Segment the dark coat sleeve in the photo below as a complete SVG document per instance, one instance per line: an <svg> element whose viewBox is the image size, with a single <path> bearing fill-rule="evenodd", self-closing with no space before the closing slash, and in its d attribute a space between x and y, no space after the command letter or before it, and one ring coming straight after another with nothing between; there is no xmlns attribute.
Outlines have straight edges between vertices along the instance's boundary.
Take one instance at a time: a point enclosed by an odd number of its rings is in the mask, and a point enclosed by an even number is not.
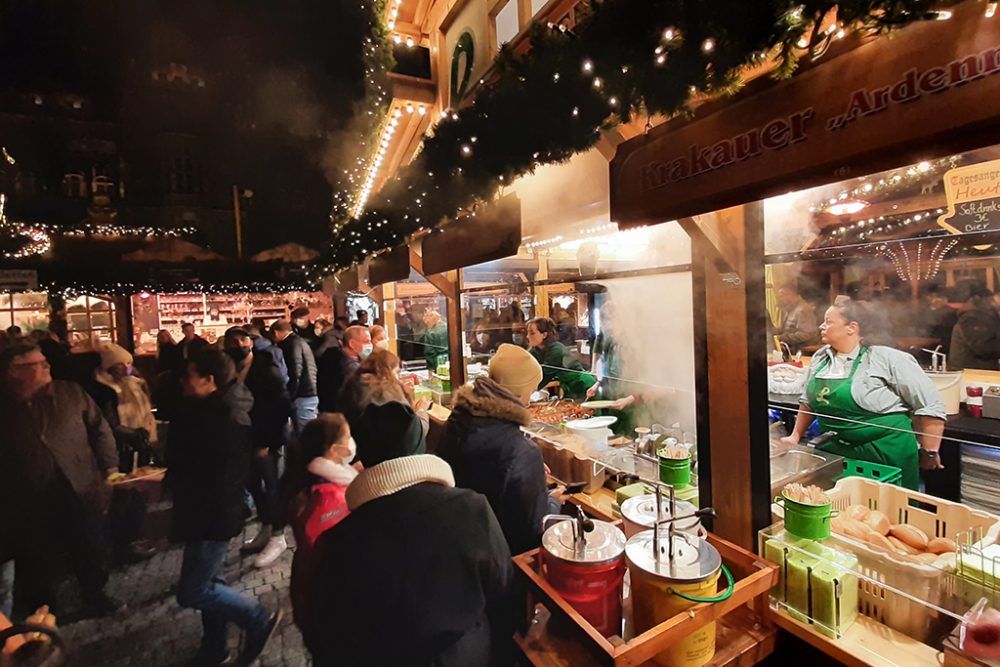
<svg viewBox="0 0 1000 667"><path fill-rule="evenodd" d="M282 342L281 349L285 357L288 374L288 380L287 389L290 397L295 398L299 387L300 379L304 371L302 367L303 360L299 351L292 338L287 338Z"/></svg>
<svg viewBox="0 0 1000 667"><path fill-rule="evenodd" d="M488 504L484 499L480 504L482 515L482 521L477 522L484 532L483 541L486 546L480 565L481 586L485 597L487 615L491 628L492 659L491 665L511 665L510 657L513 653L512 638L514 631L514 611L512 591L513 583L513 569L511 559L511 554L499 524Z"/></svg>
<svg viewBox="0 0 1000 667"><path fill-rule="evenodd" d="M118 467L118 455L114 437L110 427L92 398L81 390L81 395L85 403L83 413L84 420L88 434L88 442L93 452L102 473L110 469Z"/></svg>
<svg viewBox="0 0 1000 667"><path fill-rule="evenodd" d="M540 451L532 444L526 442L517 449L516 458L513 462L504 481L499 521L507 529L507 538L512 552L516 555L540 546L543 518L548 511L548 495L543 462Z"/></svg>

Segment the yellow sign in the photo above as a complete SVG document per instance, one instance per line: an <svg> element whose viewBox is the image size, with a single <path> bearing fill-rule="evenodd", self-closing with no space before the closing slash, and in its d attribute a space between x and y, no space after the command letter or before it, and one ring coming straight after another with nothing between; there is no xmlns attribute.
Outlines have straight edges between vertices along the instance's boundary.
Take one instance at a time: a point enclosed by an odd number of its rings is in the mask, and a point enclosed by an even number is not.
<svg viewBox="0 0 1000 667"><path fill-rule="evenodd" d="M944 176L944 185L948 208L947 213L938 218L938 225L955 234L971 234L990 231L1000 230L1000 159L973 165L960 167L950 170Z"/></svg>

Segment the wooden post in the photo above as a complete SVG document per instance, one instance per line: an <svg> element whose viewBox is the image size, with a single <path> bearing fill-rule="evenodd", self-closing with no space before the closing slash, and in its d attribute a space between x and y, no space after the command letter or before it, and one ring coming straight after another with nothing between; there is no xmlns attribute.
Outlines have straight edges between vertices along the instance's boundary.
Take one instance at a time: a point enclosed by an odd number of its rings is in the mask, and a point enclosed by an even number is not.
<svg viewBox="0 0 1000 667"><path fill-rule="evenodd" d="M460 270L446 272L452 287L447 294L447 320L451 386L453 393L466 383L466 366L463 347L463 316L461 300L461 294L462 278Z"/></svg>
<svg viewBox="0 0 1000 667"><path fill-rule="evenodd" d="M704 387L707 400L709 480L712 505L719 515L714 524L716 534L747 549L754 549L756 531L770 523L770 482L767 410L766 320L763 250L763 206L760 202L722 211L695 221L688 219L679 221L697 248L695 257L704 268L705 355L707 359L707 382ZM707 460L701 451L700 466Z"/></svg>
<svg viewBox="0 0 1000 667"><path fill-rule="evenodd" d="M237 258L242 259L243 254L241 214L238 187L233 184L232 192L234 211L235 234L236 244Z"/></svg>
<svg viewBox="0 0 1000 667"><path fill-rule="evenodd" d="M396 283L387 283L383 285L383 300L381 305L383 313L384 325L388 336L389 348L394 354L398 354L397 328L395 303L396 291ZM391 307L387 307L386 302L393 302Z"/></svg>

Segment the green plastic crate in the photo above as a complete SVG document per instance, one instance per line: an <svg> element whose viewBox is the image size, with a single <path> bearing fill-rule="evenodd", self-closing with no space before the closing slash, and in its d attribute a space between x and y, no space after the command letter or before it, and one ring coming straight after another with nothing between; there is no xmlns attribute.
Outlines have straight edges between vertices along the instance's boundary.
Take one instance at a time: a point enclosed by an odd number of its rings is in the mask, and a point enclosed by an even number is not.
<svg viewBox="0 0 1000 667"><path fill-rule="evenodd" d="M897 467L884 465L861 460L848 459L844 459L844 473L838 477L838 480L847 477L860 477L888 484L901 485L902 475L901 469Z"/></svg>

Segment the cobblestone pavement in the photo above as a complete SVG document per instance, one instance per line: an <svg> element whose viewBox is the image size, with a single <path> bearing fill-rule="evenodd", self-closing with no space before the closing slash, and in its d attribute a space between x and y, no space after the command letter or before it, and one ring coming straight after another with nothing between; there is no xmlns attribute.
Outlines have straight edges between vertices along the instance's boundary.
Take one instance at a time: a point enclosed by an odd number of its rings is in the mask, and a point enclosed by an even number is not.
<svg viewBox="0 0 1000 667"><path fill-rule="evenodd" d="M107 592L129 604L126 611L112 618L82 620L61 627L70 646L70 666L75 667L175 667L189 664L197 649L201 634L200 616L196 611L179 608L174 596L181 565L182 547L174 547L146 561L113 572ZM292 553L291 548L270 568L258 570L253 567L253 557L240 557L239 546L243 540L255 534L259 524L250 524L241 539L233 539L226 563L225 580L238 591L255 596L272 609L280 604L285 614L281 624L258 663L262 667L297 667L309 665L310 661L299 632L292 621L289 587ZM230 640L232 647L238 641L237 632L232 628ZM286 535L291 545L292 539L289 529Z"/></svg>

